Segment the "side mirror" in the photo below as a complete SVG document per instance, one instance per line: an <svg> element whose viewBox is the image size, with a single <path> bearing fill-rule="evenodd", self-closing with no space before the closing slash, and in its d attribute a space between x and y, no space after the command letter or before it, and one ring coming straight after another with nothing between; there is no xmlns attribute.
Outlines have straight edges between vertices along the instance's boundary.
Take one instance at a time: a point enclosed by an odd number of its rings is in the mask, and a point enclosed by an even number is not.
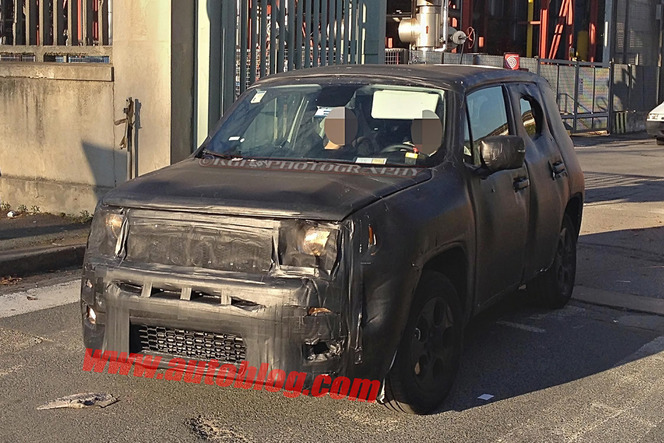
<svg viewBox="0 0 664 443"><path fill-rule="evenodd" d="M525 144L523 139L519 136L495 136L484 138L480 143L480 151L483 163L491 173L504 170L517 169L523 166L525 155Z"/></svg>

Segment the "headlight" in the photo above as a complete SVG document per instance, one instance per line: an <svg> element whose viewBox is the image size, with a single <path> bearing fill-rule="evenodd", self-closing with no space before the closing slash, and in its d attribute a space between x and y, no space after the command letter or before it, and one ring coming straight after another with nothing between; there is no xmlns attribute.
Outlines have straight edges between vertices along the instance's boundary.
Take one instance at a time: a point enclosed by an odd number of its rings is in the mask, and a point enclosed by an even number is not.
<svg viewBox="0 0 664 443"><path fill-rule="evenodd" d="M118 240L122 234L122 229L126 222L125 214L119 209L101 208L95 215L92 223L88 246L89 252L95 255L110 256L114 256L118 255Z"/></svg>
<svg viewBox="0 0 664 443"><path fill-rule="evenodd" d="M325 253L325 249L330 237L332 234L332 230L324 228L314 227L309 227L304 232L304 237L301 242L300 246L300 250L302 253L319 257Z"/></svg>
<svg viewBox="0 0 664 443"><path fill-rule="evenodd" d="M315 268L327 274L331 273L336 262L339 237L339 227L332 224L322 224L311 222L284 222L280 231L279 246L279 255L281 265L285 266L305 268Z"/></svg>
<svg viewBox="0 0 664 443"><path fill-rule="evenodd" d="M110 213L106 215L105 222L106 226L110 231L111 235L116 239L120 236L121 229L125 218L123 214Z"/></svg>

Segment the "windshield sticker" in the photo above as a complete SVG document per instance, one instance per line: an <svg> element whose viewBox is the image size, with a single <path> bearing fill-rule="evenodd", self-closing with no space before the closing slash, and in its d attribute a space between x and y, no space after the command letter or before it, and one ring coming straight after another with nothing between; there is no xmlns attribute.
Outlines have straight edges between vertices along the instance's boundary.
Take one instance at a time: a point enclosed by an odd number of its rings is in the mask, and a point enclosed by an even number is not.
<svg viewBox="0 0 664 443"><path fill-rule="evenodd" d="M356 159L356 163L365 164L372 164L385 165L388 159L384 158L373 158L359 157Z"/></svg>
<svg viewBox="0 0 664 443"><path fill-rule="evenodd" d="M315 116L316 117L327 117L327 116L333 108L331 107L316 107L318 108L316 113Z"/></svg>
<svg viewBox="0 0 664 443"><path fill-rule="evenodd" d="M259 90L259 92L258 90L253 98L252 97L251 103L253 104L260 103L265 95L266 95L267 91L265 91Z"/></svg>

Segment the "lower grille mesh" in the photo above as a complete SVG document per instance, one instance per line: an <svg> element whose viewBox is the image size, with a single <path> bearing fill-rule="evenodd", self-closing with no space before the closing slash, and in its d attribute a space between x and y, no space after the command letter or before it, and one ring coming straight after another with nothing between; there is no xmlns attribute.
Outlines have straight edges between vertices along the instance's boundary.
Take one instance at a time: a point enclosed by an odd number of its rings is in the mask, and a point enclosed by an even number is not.
<svg viewBox="0 0 664 443"><path fill-rule="evenodd" d="M135 325L134 327L138 334L141 351L149 351L170 354L174 356L206 360L215 359L221 362L238 363L246 359L246 347L241 336L229 334L214 333L145 325Z"/></svg>

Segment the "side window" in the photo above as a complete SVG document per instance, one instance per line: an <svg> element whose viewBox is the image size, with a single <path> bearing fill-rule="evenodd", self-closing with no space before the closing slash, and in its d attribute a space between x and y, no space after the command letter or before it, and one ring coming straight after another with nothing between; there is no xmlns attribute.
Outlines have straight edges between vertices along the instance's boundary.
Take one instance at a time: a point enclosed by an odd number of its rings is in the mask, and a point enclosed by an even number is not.
<svg viewBox="0 0 664 443"><path fill-rule="evenodd" d="M533 97L525 96L520 99L521 120L525 129L527 134L529 135L531 139L535 139L542 134L543 122L543 113L540 104Z"/></svg>
<svg viewBox="0 0 664 443"><path fill-rule="evenodd" d="M472 154L472 163L478 165L480 164L479 154L478 150L479 144L484 138L492 136L507 135L510 133L505 98L502 86L496 86L475 91L467 96L467 105L470 127L470 135ZM467 162L471 159L464 154L464 158Z"/></svg>

